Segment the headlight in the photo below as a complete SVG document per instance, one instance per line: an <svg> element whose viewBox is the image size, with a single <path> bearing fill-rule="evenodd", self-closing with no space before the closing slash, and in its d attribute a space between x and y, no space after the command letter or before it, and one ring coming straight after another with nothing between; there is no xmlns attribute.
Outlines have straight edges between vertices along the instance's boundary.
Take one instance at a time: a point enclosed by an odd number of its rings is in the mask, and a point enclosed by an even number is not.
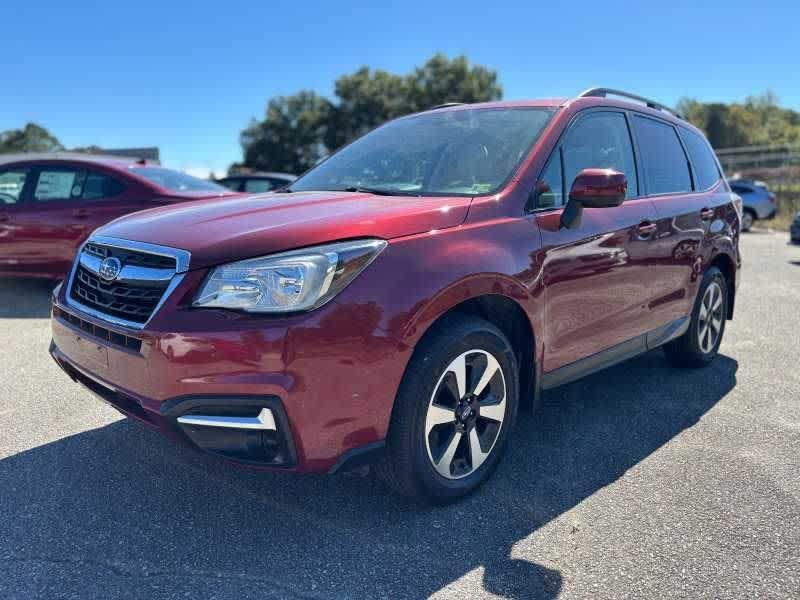
<svg viewBox="0 0 800 600"><path fill-rule="evenodd" d="M342 291L361 271L369 265L387 245L383 240L370 239L336 243L231 263L216 268L206 280L192 306L234 309L262 313L280 313L306 311L319 307Z"/></svg>

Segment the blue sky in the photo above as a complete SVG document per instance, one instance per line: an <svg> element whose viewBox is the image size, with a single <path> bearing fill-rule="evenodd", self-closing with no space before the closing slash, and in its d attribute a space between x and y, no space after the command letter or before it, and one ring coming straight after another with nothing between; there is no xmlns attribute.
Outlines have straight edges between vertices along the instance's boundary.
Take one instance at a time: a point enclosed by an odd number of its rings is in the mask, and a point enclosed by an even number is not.
<svg viewBox="0 0 800 600"><path fill-rule="evenodd" d="M506 99L573 95L587 87L599 85L628 89L670 104L687 95L703 100L734 101L771 88L784 105L800 110L800 3L715 1L618 2L614 1L533 2L529 0L502 2L391 2L387 1L285 2L280 1L106 2L7 0L3 3L3 88L0 94L0 130L19 127L32 120L52 130L66 146L97 144L105 147L160 146L164 165L202 173L212 169L219 174L241 157L238 134L252 117L261 117L268 98L308 88L329 96L336 77L365 65L404 74L438 50L452 56L463 53L472 61L498 70Z"/></svg>

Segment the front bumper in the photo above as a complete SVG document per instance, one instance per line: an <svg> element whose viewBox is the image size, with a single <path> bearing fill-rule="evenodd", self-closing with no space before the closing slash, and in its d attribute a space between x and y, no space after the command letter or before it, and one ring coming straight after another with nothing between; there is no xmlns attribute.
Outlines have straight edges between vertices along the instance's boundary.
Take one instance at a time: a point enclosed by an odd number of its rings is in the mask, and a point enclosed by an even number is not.
<svg viewBox="0 0 800 600"><path fill-rule="evenodd" d="M151 327L141 330L127 330L69 308L60 290L53 305L51 355L66 373L116 409L173 439L248 466L306 471L326 471L345 462L351 454L361 456L365 448L373 449L385 439L394 398L411 351L386 334L363 309L333 302L307 315L282 319L268 319L217 310L192 310L175 304L164 309L172 312L167 319L162 310L157 323L172 323L180 332ZM253 417L268 408L276 424L275 431L219 428L178 422L179 417L190 414Z"/></svg>

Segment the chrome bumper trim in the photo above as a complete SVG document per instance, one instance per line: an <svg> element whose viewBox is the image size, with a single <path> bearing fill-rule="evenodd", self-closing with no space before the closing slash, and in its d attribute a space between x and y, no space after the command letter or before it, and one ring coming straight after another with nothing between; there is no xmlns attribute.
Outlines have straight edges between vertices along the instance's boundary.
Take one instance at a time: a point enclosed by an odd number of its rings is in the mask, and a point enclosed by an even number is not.
<svg viewBox="0 0 800 600"><path fill-rule="evenodd" d="M177 421L182 424L201 426L226 428L256 430L267 430L276 431L276 426L274 416L271 410L263 407L257 417L220 416L196 415L186 415L178 417Z"/></svg>

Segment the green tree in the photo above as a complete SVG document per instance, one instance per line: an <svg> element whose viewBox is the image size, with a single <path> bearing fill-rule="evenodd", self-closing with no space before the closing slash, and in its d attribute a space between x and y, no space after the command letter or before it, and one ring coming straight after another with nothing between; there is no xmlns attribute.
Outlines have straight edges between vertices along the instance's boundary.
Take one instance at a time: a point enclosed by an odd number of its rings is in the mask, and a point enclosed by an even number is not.
<svg viewBox="0 0 800 600"><path fill-rule="evenodd" d="M0 153L50 152L63 150L63 147L57 138L46 129L35 123L29 122L21 129L14 129L5 131L0 134Z"/></svg>
<svg viewBox="0 0 800 600"><path fill-rule="evenodd" d="M404 76L364 67L338 78L334 86L335 100L330 101L308 91L269 100L264 121L254 121L242 132L243 164L233 166L262 170L277 170L299 173L313 166L319 159L388 120L448 102L479 102L500 99L503 93L496 72L479 65L471 65L464 55L452 59L437 53L423 65Z"/></svg>
<svg viewBox="0 0 800 600"><path fill-rule="evenodd" d="M301 173L317 162L327 153L323 142L330 109L330 102L311 91L302 91L295 95L273 98L268 102L264 121L254 120L241 134L240 138L244 156L243 164L234 167L242 166L259 170L283 171L293 173Z"/></svg>
<svg viewBox="0 0 800 600"><path fill-rule="evenodd" d="M724 148L753 145L796 143L800 142L800 113L779 106L777 97L771 91L761 95L748 97L743 103L703 103L693 99L683 98L678 105L678 110L681 114L705 133L714 148Z"/></svg>
<svg viewBox="0 0 800 600"><path fill-rule="evenodd" d="M497 72L478 65L472 66L463 54L451 60L442 54L436 54L421 67L416 68L407 78L408 101L407 112L421 111L448 102L458 102L473 103L502 99L502 88L498 82Z"/></svg>
<svg viewBox="0 0 800 600"><path fill-rule="evenodd" d="M368 67L363 67L353 74L340 76L335 83L335 92L338 102L331 105L328 125L324 142L328 149L333 150L358 137L386 121L411 112L408 102L407 82L401 77L382 70L371 71Z"/></svg>

